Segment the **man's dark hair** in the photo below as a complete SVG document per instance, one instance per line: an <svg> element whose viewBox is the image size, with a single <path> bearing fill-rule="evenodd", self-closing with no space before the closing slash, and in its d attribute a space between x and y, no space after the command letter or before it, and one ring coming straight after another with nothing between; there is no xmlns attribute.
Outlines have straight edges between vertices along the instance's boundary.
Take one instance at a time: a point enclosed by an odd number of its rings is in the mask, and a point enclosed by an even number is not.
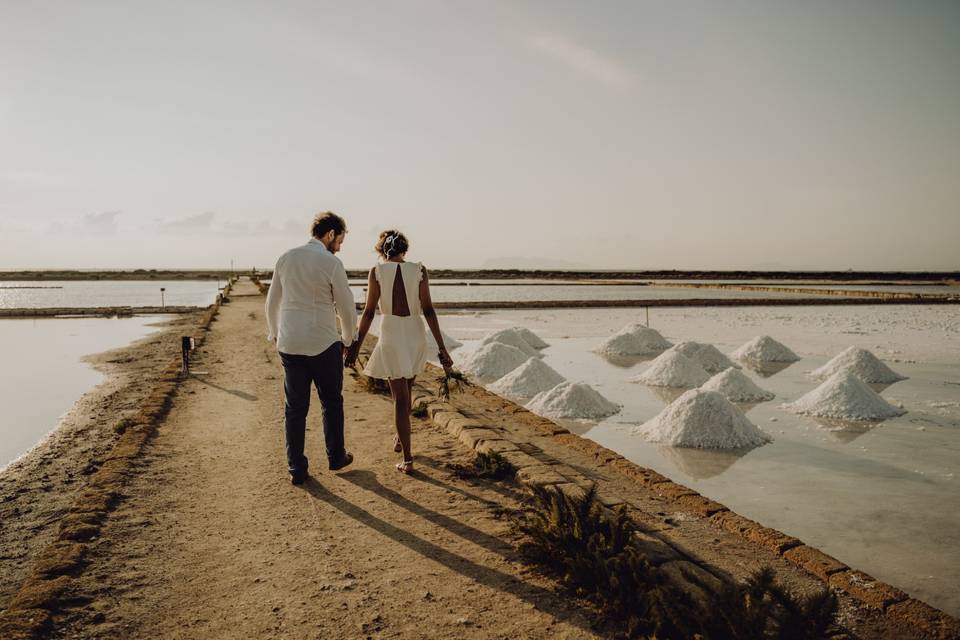
<svg viewBox="0 0 960 640"><path fill-rule="evenodd" d="M316 215L313 220L311 227L311 234L314 238L319 239L323 237L328 231L334 231L335 235L340 235L346 231L346 225L344 220L340 216L328 211Z"/></svg>

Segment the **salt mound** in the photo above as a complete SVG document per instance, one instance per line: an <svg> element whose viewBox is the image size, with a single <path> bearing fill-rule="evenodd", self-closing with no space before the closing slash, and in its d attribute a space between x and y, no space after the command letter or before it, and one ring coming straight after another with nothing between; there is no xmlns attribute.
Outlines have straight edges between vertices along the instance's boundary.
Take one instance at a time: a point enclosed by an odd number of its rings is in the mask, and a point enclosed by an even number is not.
<svg viewBox="0 0 960 640"><path fill-rule="evenodd" d="M665 339L658 331L639 324L631 324L622 328L615 334L606 340L597 348L597 352L605 355L616 356L627 356L648 355L661 352L671 347L671 343Z"/></svg>
<svg viewBox="0 0 960 640"><path fill-rule="evenodd" d="M511 328L498 331L488 335L482 339L480 344L484 345L496 342L509 345L519 349L529 356L542 357L536 349L530 345L522 335L516 328Z"/></svg>
<svg viewBox="0 0 960 640"><path fill-rule="evenodd" d="M608 400L587 384L579 383L563 382L551 389L538 394L527 405L527 409L544 417L558 419L571 419L598 420L620 412L620 406Z"/></svg>
<svg viewBox="0 0 960 640"><path fill-rule="evenodd" d="M813 416L846 420L879 420L903 415L907 412L888 403L851 371L838 371L816 388L795 401L780 406L785 409L796 413Z"/></svg>
<svg viewBox="0 0 960 640"><path fill-rule="evenodd" d="M850 346L821 367L811 372L812 376L817 379L827 378L841 371L849 371L865 382L888 384L907 379L889 368L868 350Z"/></svg>
<svg viewBox="0 0 960 640"><path fill-rule="evenodd" d="M563 376L541 360L536 358L529 358L527 361L488 387L489 391L511 398L531 398L542 392L552 389L566 380Z"/></svg>
<svg viewBox="0 0 960 640"><path fill-rule="evenodd" d="M693 389L686 392L665 408L653 419L635 428L634 432L639 433L649 440L674 446L719 449L733 449L757 446L773 441L771 437L753 424L728 400L718 392L699 389Z"/></svg>
<svg viewBox="0 0 960 640"><path fill-rule="evenodd" d="M680 352L670 349L653 360L649 368L642 373L630 379L631 382L639 382L653 386L676 387L697 387L706 382L710 376L700 365Z"/></svg>
<svg viewBox="0 0 960 640"><path fill-rule="evenodd" d="M715 375L700 387L702 390L717 391L732 402L741 402L748 403L769 401L774 398L775 394L759 387L741 371L731 367Z"/></svg>
<svg viewBox="0 0 960 640"><path fill-rule="evenodd" d="M462 343L441 330L441 335L448 352L463 346ZM435 355L438 350L438 346L429 327L425 325L425 329L427 340L428 350L428 354Z"/></svg>
<svg viewBox="0 0 960 640"><path fill-rule="evenodd" d="M482 346L473 353L468 356L463 364L463 370L479 379L483 383L492 382L504 376L525 362L530 357L519 349L515 347L498 342L493 342Z"/></svg>
<svg viewBox="0 0 960 640"><path fill-rule="evenodd" d="M730 367L741 368L712 345L690 341L686 341L677 344L671 347L671 351L679 352L698 363L708 374L715 374L721 372Z"/></svg>
<svg viewBox="0 0 960 640"><path fill-rule="evenodd" d="M800 360L800 357L787 347L769 336L763 335L754 338L743 345L731 354L736 359L761 363L766 362L794 362Z"/></svg>
<svg viewBox="0 0 960 640"><path fill-rule="evenodd" d="M525 341L531 346L538 350L546 348L550 345L542 339L535 333L531 330L523 327L516 327L514 328Z"/></svg>

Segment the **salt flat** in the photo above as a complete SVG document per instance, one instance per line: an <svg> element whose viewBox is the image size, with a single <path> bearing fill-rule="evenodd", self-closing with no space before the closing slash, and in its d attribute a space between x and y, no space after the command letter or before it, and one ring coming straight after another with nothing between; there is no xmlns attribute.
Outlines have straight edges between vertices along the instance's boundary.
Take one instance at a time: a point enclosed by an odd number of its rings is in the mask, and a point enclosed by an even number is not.
<svg viewBox="0 0 960 640"><path fill-rule="evenodd" d="M577 431L642 465L653 468L746 515L792 535L952 613L960 613L960 559L955 552L960 541L960 310L955 307L889 307L659 309L651 313L651 325L671 341L693 340L711 343L728 354L755 335L769 334L795 351L803 359L768 377L743 369L757 384L777 394L776 400L747 408L747 417L772 435L775 442L746 452L715 452L658 446L630 433L631 428L654 417L674 396L626 380L647 368L649 360L609 362L591 350L624 324L644 319L638 310L588 310L510 311L443 315L440 324L466 345L452 354L460 362L482 335L508 326L525 325L552 344L542 352L545 363L570 380L587 382L611 400L624 405L621 413L596 424L572 425ZM878 424L834 422L794 415L779 408L779 403L795 400L820 384L806 374L852 344L870 350L908 378L881 391L887 402L902 403L908 414Z"/></svg>

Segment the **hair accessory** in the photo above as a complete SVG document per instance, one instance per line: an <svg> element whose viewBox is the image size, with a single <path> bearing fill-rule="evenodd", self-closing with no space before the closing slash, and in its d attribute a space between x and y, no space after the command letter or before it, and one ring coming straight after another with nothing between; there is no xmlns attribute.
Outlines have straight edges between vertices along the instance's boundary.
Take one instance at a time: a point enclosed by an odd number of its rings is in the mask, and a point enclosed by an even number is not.
<svg viewBox="0 0 960 640"><path fill-rule="evenodd" d="M397 239L397 235L390 235L385 238L383 245L383 251L388 257L392 257L391 253L394 247L395 240Z"/></svg>

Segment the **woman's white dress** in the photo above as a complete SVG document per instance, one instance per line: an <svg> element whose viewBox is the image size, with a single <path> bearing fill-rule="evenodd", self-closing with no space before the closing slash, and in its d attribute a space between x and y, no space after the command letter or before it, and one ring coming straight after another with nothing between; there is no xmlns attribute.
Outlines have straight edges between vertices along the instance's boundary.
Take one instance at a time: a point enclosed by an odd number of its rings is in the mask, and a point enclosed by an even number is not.
<svg viewBox="0 0 960 640"><path fill-rule="evenodd" d="M426 336L419 296L419 288L423 273L421 264L406 262L385 262L375 266L375 275L380 287L379 309L382 317L379 339L363 371L365 375L380 379L414 378L424 370L428 352ZM398 272L402 273L403 284L410 316L393 316L393 298L395 277Z"/></svg>

